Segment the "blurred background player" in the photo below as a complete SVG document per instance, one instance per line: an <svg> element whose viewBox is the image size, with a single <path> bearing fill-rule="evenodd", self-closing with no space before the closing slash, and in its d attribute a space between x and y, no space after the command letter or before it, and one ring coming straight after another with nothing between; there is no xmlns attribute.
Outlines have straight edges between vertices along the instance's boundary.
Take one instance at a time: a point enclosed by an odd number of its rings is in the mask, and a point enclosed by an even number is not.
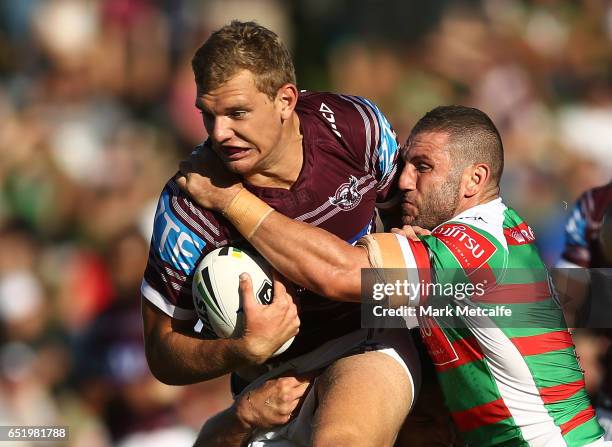
<svg viewBox="0 0 612 447"><path fill-rule="evenodd" d="M612 339L612 182L605 185L585 191L576 202L571 211L565 227L565 248L556 268L556 285L561 294L565 298L567 310L577 329L575 336L578 340L578 353L582 355L587 371L601 370L601 377L593 376L593 388L599 421L606 431L606 440L612 440L612 347L600 359L598 353L591 354L588 345L602 341L602 335L609 345ZM585 270L568 270L579 267Z"/></svg>
<svg viewBox="0 0 612 447"><path fill-rule="evenodd" d="M565 247L557 267L572 267L595 268L608 267L612 266L612 262L608 247L609 242L602 230L606 213L612 203L612 182L605 185L588 190L582 194L573 207L565 227Z"/></svg>

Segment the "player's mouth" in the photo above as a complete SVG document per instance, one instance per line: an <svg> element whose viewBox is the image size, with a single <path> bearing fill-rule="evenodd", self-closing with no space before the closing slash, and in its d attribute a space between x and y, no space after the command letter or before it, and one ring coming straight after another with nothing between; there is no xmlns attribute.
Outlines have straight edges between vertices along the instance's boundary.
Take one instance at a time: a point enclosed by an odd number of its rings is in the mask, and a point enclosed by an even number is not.
<svg viewBox="0 0 612 447"><path fill-rule="evenodd" d="M417 211L418 213L418 207L415 203L405 200L403 200L401 204L401 206L402 210L409 211Z"/></svg>
<svg viewBox="0 0 612 447"><path fill-rule="evenodd" d="M228 160L238 160L247 156L250 152L252 148L233 146L221 146L220 151L223 157Z"/></svg>

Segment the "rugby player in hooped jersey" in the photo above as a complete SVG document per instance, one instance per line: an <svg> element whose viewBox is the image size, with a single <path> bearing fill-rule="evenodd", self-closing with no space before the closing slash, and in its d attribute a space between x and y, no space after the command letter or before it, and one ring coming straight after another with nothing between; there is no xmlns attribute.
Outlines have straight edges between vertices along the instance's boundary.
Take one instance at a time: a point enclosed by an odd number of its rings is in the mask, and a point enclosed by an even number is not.
<svg viewBox="0 0 612 447"><path fill-rule="evenodd" d="M223 211L230 221L250 221L241 230L255 248L276 268L290 279L337 301L360 301L360 269L369 267L384 268L411 267L443 273L445 269L482 270L492 275L505 271L508 265L534 272L534 280L525 284L508 283L504 277L493 276L496 286L485 298L497 303L541 306L547 310L536 314L546 320L526 328L509 328L498 325L481 327L466 319L466 328L458 329L437 326L436 321L428 318L423 337L435 365L445 398L454 420L469 446L603 446L602 431L584 388L583 375L577 361L571 337L566 327L551 327L548 320L562 321L562 315L544 277L537 277L545 270L534 243L535 238L527 225L514 211L503 204L499 195L499 182L503 169L503 149L499 133L489 118L479 110L458 106L435 108L422 118L412 131L403 154L406 163L399 181L403 196L403 223L429 229L420 238L408 240L398 234L377 234L366 236L353 247L324 231L289 219L262 206L258 199L225 173L200 165L197 156L182 164L179 185L204 207ZM228 186L222 190L214 185L221 176ZM479 246L478 257L471 251L477 242ZM242 205L239 210L233 206L238 200ZM527 296L527 302L513 299Z"/></svg>
<svg viewBox="0 0 612 447"><path fill-rule="evenodd" d="M302 421L272 432L254 433L251 441L261 445L288 439L316 445L391 446L410 407L418 385L418 362L412 342L398 331L370 331L361 328L359 304L333 302L306 290L297 292L301 301L298 320L295 307L283 285L277 280L271 305L254 306L250 279L241 280L240 290L244 301L245 329L237 338L214 339L206 324L198 323L191 295L191 278L200 258L220 246L249 244L238 232L252 224L248 221L228 223L225 216L202 208L180 190L174 178L168 182L159 200L148 262L141 287L146 352L149 365L156 377L168 384L190 384L237 370L243 382L251 382L244 392L260 390L265 381L292 371L297 375L322 370L296 417ZM200 109L209 138L195 153L218 159L224 168L236 174L268 213L271 206L291 218L325 229L350 244L370 232L375 224L375 204L389 200L396 185L399 147L391 126L375 105L359 97L313 92L297 93L293 65L287 50L274 33L254 23L234 22L212 34L196 53L192 62L197 86L196 106ZM288 350L271 360L271 355L294 334L295 338ZM362 386L376 376L376 386ZM261 402L254 398L250 401L254 406ZM201 336L192 331L195 324Z"/></svg>

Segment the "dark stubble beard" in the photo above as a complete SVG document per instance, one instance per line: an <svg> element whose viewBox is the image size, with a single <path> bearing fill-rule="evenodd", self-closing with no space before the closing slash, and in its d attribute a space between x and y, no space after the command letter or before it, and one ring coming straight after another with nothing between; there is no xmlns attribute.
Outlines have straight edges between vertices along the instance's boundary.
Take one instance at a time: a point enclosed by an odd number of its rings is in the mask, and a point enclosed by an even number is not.
<svg viewBox="0 0 612 447"><path fill-rule="evenodd" d="M430 230L447 221L454 217L459 200L459 186L460 176L453 172L446 181L437 188L429 191L427 195L422 197L422 201L419 207L419 214L413 219L409 216L404 216L402 220L405 224L418 226Z"/></svg>

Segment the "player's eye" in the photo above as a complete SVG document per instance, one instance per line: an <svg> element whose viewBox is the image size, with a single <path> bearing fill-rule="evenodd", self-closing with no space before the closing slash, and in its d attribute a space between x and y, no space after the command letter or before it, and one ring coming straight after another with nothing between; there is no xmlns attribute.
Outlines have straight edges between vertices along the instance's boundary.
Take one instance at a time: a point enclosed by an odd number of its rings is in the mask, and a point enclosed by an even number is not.
<svg viewBox="0 0 612 447"><path fill-rule="evenodd" d="M431 166L427 164L423 163L418 163L416 166L417 171L422 172L427 172L431 170Z"/></svg>
<svg viewBox="0 0 612 447"><path fill-rule="evenodd" d="M228 115L231 117L235 119L242 119L246 117L246 113L248 112L241 110L236 110L238 111L233 111Z"/></svg>

